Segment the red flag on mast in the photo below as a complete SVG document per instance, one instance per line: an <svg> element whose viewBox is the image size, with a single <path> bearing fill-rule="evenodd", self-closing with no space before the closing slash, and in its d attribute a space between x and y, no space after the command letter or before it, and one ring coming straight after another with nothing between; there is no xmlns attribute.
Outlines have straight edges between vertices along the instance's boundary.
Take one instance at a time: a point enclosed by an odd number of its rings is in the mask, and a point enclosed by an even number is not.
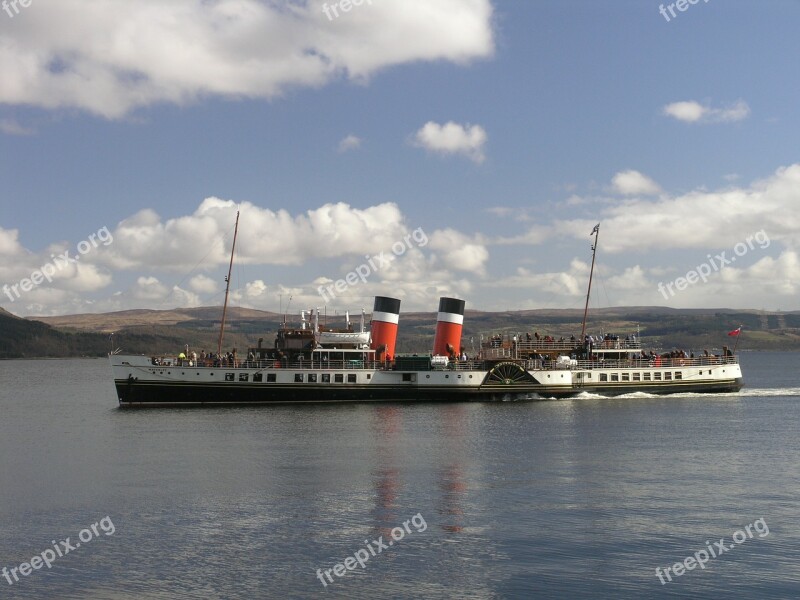
<svg viewBox="0 0 800 600"><path fill-rule="evenodd" d="M740 325L740 327L728 333L728 336L738 336L740 333L742 328Z"/></svg>

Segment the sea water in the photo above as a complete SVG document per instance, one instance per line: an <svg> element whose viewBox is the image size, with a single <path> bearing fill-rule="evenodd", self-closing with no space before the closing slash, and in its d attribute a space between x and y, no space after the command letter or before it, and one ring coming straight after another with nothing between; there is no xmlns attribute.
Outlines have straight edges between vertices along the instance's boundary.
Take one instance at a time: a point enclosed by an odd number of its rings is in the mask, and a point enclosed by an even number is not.
<svg viewBox="0 0 800 600"><path fill-rule="evenodd" d="M800 596L800 353L743 353L741 359L747 387L738 394L653 396L638 393L628 397L488 403L356 404L119 410L106 360L0 361L0 570L0 598L188 599L193 598L713 598L724 597L791 598ZM711 551L721 539L727 550L712 558Z"/></svg>

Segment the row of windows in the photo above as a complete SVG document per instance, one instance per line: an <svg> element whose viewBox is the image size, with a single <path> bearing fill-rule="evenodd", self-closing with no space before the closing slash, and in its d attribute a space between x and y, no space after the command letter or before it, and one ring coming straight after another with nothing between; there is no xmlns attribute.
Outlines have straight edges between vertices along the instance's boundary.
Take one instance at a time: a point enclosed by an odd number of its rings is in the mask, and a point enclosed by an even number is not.
<svg viewBox="0 0 800 600"><path fill-rule="evenodd" d="M682 371L673 372L667 371L665 372L653 372L651 377L651 372L638 373L640 372L626 373L600 373L600 382L609 381L615 382L624 381L662 381L662 376L664 381L678 380L682 380Z"/></svg>
<svg viewBox="0 0 800 600"><path fill-rule="evenodd" d="M321 374L313 373L304 374L302 373L294 373L294 383L316 383L320 381L323 383L331 383L331 373L325 373ZM344 383L344 378L345 374L335 373L333 376L333 383ZM251 380L256 383L263 382L264 373L254 373ZM276 383L276 373L266 373L266 383ZM249 382L249 373L239 373L238 382ZM347 375L347 383L357 383L357 374L351 373ZM235 373L225 373L225 381L235 381ZM371 374L367 374L367 379L371 379Z"/></svg>

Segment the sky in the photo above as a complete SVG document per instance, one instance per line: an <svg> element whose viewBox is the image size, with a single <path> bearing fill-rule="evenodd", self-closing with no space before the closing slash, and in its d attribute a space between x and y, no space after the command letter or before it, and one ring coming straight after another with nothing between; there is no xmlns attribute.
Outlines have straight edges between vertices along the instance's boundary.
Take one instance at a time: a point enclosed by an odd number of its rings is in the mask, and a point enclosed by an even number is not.
<svg viewBox="0 0 800 600"><path fill-rule="evenodd" d="M375 294L400 298L402 311L436 311L441 295L462 298L469 309L498 310L583 307L595 224L600 224L591 306L665 306L677 308L800 309L800 117L799 0L703 0L669 3L646 0L232 0L6 0L0 19L0 306L18 316L37 316L222 305L237 209L240 217L231 287L232 305L273 311L318 308L332 312L371 310Z"/></svg>

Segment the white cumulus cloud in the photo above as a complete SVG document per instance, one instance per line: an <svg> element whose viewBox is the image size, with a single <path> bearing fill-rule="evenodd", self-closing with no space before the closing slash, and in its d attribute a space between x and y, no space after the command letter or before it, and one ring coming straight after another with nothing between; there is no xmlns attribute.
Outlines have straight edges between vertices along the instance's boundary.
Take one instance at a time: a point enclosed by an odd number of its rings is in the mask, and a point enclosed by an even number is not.
<svg viewBox="0 0 800 600"><path fill-rule="evenodd" d="M241 216L236 254L237 264L299 265L313 258L332 258L373 252L376 247L387 248L408 233L403 214L395 203L385 203L361 209L354 208L345 203L327 204L300 214L292 214L282 209L276 211L246 202L240 204ZM235 202L212 197L204 200L193 214L163 221L152 209L145 209L122 221L113 232L114 243L108 247L106 260L116 268L133 269L156 265L177 270L191 269L201 257L204 268L211 268L229 262L231 241L237 206Z"/></svg>
<svg viewBox="0 0 800 600"><path fill-rule="evenodd" d="M343 153L360 148L362 143L362 139L352 134L350 134L341 140L338 146L338 152Z"/></svg>
<svg viewBox="0 0 800 600"><path fill-rule="evenodd" d="M453 154L466 156L477 163L481 163L485 160L484 147L488 139L486 131L479 125L463 125L450 121L443 125L430 121L417 131L413 138L414 145L424 148L429 151L444 155Z"/></svg>
<svg viewBox="0 0 800 600"><path fill-rule="evenodd" d="M473 272L480 275L485 274L485 266L489 258L489 253L485 244L479 237L471 237L452 229L436 230L431 236L430 243L430 249L435 250L438 257L447 268L460 271Z"/></svg>
<svg viewBox="0 0 800 600"><path fill-rule="evenodd" d="M216 281L205 275L199 273L199 275L192 277L189 282L189 286L193 292L201 294L213 294L217 292L219 288L217 281Z"/></svg>
<svg viewBox="0 0 800 600"><path fill-rule="evenodd" d="M318 87L339 79L363 81L385 68L420 61L449 61L462 64L491 55L494 51L493 12L491 0L411 0L374 2L330 20L323 11L324 0L135 0L106 0L87 4L86 0L60 0L30 7L24 14L24 21L5 27L0 42L0 70L3 74L0 104L38 106L47 109L75 108L108 118L120 118L138 108L160 103L184 105L209 96L272 99L298 87Z"/></svg>
<svg viewBox="0 0 800 600"><path fill-rule="evenodd" d="M495 244L540 244L553 239L574 238L584 240L593 226L600 220L600 245L603 253L648 252L653 250L662 253L678 249L699 248L707 252L713 249L729 249L739 242L745 242L758 233L791 248L800 247L800 205L796 202L800 191L800 163L777 169L773 175L746 186L734 187L728 185L721 189L712 191L701 189L677 195L662 194L658 199L630 199L621 204L607 204L595 218L555 219L546 226L534 225L526 234L498 239Z"/></svg>
<svg viewBox="0 0 800 600"><path fill-rule="evenodd" d="M678 120L689 123L715 123L741 121L750 115L750 107L746 102L740 100L728 107L716 108L694 101L685 101L675 102L664 106L662 110L663 114Z"/></svg>
<svg viewBox="0 0 800 600"><path fill-rule="evenodd" d="M612 180L613 190L620 194L627 195L655 195L662 191L659 185L650 178L635 170L627 170L616 174Z"/></svg>

